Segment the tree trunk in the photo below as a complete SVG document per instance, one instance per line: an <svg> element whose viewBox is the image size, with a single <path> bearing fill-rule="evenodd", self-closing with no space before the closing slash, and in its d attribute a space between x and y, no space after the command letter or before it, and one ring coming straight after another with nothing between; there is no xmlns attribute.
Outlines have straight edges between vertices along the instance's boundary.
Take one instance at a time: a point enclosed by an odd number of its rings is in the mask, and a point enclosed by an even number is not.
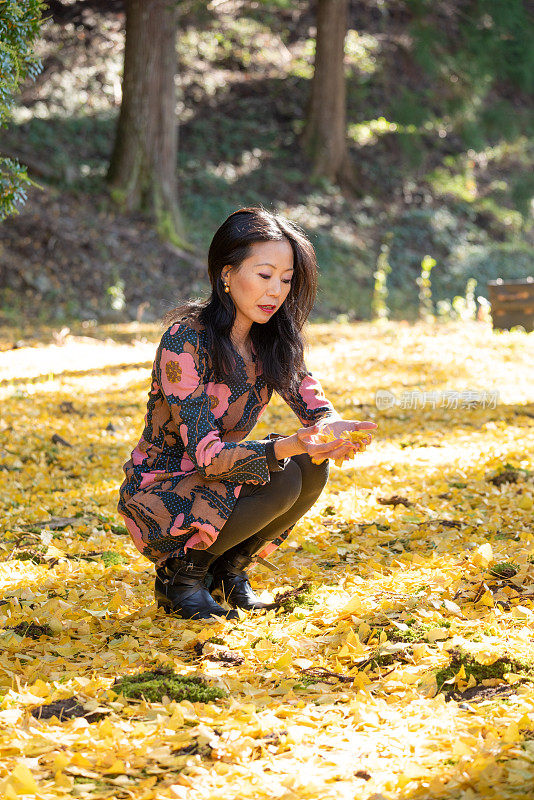
<svg viewBox="0 0 534 800"><path fill-rule="evenodd" d="M346 90L344 68L344 44L348 20L348 0L317 0L317 24L315 66L306 118L306 122L301 141L305 151L312 161L314 178L322 177L334 183L350 181L352 169L348 155L346 136Z"/></svg>
<svg viewBox="0 0 534 800"><path fill-rule="evenodd" d="M121 106L113 151L107 176L112 198L127 211L142 211L154 216L160 236L186 249L192 249L185 241L177 202L177 154L178 136L175 82L176 64L177 4L172 0L126 0L126 29Z"/></svg>

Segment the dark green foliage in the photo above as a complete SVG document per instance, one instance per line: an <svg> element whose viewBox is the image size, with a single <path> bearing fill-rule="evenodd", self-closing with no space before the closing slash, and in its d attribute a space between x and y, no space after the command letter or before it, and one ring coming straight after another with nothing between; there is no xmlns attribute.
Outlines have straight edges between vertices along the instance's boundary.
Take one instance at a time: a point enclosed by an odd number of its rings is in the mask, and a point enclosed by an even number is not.
<svg viewBox="0 0 534 800"><path fill-rule="evenodd" d="M487 281L499 278L522 279L532 274L532 250L525 244L492 243L485 246L467 246L458 251L458 260L454 261L454 250L448 261L448 273L441 275L438 270L433 280L441 295L463 294L465 290L466 279L471 277L477 280L478 287L482 294L487 294Z"/></svg>
<svg viewBox="0 0 534 800"><path fill-rule="evenodd" d="M524 217L529 216L531 201L534 196L534 173L524 172L510 175L511 189L510 193L514 205Z"/></svg>
<svg viewBox="0 0 534 800"><path fill-rule="evenodd" d="M0 4L0 127L4 126L9 118L14 98L24 80L35 78L43 66L33 53L33 47L40 30L41 14L44 4L39 0L26 0L22 3L11 0L3 0ZM12 159L0 157L0 220L16 211L16 207L25 199L27 186L30 182L24 167Z"/></svg>
<svg viewBox="0 0 534 800"><path fill-rule="evenodd" d="M499 228L500 220L494 215L499 213L497 206L486 205L478 210L460 202L457 206L457 213L453 214L445 208L439 209L425 208L409 210L400 215L392 229L393 235L390 257L392 272L388 279L389 296L388 302L392 310L399 311L406 302L415 305L417 301L417 286L416 281L421 269L421 254L430 253L439 262L432 272L432 297L437 300L464 294L468 278L474 278L477 282L477 294L487 295L487 281L499 278L527 278L532 272L532 249L526 244L502 242L481 241L478 217L484 215L485 224ZM451 168L451 186L457 186L455 171Z"/></svg>
<svg viewBox="0 0 534 800"><path fill-rule="evenodd" d="M214 230L235 207L261 202L296 215L314 243L320 267L319 288L312 321L370 319L374 274L385 231L392 232L387 304L392 318L417 319L417 280L426 253L438 261L431 278L433 302L464 294L468 278L477 280L476 295L486 296L487 280L525 277L532 272L530 207L534 184L531 110L526 95L533 71L526 11L518 0L435 3L430 0L407 0L394 8L352 8L346 47L348 140L359 183L354 197L333 186L310 184L308 163L298 146L313 65L313 39L310 34L311 11L282 0L244 4L235 18L225 12L225 5L188 0L182 12L183 39L178 58L186 112L181 128L178 161L182 209L198 252L206 252ZM137 236L122 238L124 220L111 221L103 181L116 126L116 106L78 102L76 114L55 113L56 101L41 88L28 99L24 122L3 134L9 149L30 154L45 168L42 179L77 202L54 209L54 217L74 207L72 222L88 247L74 269L69 243L58 237L53 259L48 259L49 222L46 209L37 209L35 222L24 219L40 274L24 267L29 255L18 246L27 231L13 230L9 255L32 286L26 290L33 301L39 292L38 314L67 322L80 314L98 317L110 311L108 288L124 280L125 318L130 318L143 298L145 254L139 246L137 221L131 221ZM153 298L147 314L157 318L169 296L205 294L209 289L205 273L190 274L185 266L165 276L167 253L147 239L147 247L154 250ZM110 51L120 49L101 27L98 36L89 36L85 44L96 74L106 74ZM101 86L76 75L74 52L51 61L53 77L72 77L72 92L99 92ZM7 287L0 290L0 306L11 316L24 313L23 287L15 269L6 274ZM276 74L272 69L265 37L305 51ZM367 142L351 130L382 119L386 126ZM63 43L60 23L46 43L47 59ZM27 113L38 98L52 112L45 118ZM235 74L225 87L216 88L221 65ZM102 235L95 238L93 228L100 224L92 211L105 214ZM105 23L106 11L95 12L97 26ZM184 271L184 287L175 276Z"/></svg>
<svg viewBox="0 0 534 800"><path fill-rule="evenodd" d="M534 87L534 50L532 46L534 26L526 4L520 0L474 0L468 3L450 4L449 13L445 11L443 3L437 3L433 0L409 0L408 4L415 14L412 29L415 34L416 53L419 61L426 71L436 74L445 66L456 70L461 79L475 83L484 80L505 82L527 92Z"/></svg>
<svg viewBox="0 0 534 800"><path fill-rule="evenodd" d="M21 82L27 78L35 78L43 66L35 56L32 48L39 33L41 12L45 4L37 0L26 0L22 3L11 0L3 0L0 4L0 121L3 123L12 105L14 93L19 89Z"/></svg>
<svg viewBox="0 0 534 800"><path fill-rule="evenodd" d="M0 157L0 220L9 214L16 213L17 207L23 203L26 198L26 187L32 183L27 174L26 168L13 159Z"/></svg>
<svg viewBox="0 0 534 800"><path fill-rule="evenodd" d="M207 703L226 696L224 691L216 687L211 687L199 677L180 676L171 669L163 668L141 672L116 680L112 687L115 692L131 699L144 699L151 702L160 702L164 696L176 701L188 700L192 702L202 702Z"/></svg>

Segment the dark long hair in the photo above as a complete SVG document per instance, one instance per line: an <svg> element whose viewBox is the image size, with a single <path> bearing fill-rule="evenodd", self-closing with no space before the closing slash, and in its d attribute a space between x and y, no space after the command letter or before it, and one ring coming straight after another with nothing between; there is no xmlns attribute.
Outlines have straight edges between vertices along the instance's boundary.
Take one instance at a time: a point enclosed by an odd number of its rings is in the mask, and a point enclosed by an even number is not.
<svg viewBox="0 0 534 800"><path fill-rule="evenodd" d="M268 386L279 392L294 391L305 374L303 328L315 301L317 289L317 264L314 248L304 232L299 226L279 215L258 206L239 209L231 214L214 234L208 253L208 269L212 290L211 295L207 300L197 299L188 301L165 314L163 324L167 326L177 322L197 321L205 328L212 365L218 380L224 381L234 370L236 352L229 336L236 317L236 308L229 294L225 293L221 272L225 265L230 265L238 271L242 263L250 254L254 243L287 239L293 251L293 265L294 271L288 296L276 313L264 324L252 323L250 336L257 354L262 363L264 377Z"/></svg>

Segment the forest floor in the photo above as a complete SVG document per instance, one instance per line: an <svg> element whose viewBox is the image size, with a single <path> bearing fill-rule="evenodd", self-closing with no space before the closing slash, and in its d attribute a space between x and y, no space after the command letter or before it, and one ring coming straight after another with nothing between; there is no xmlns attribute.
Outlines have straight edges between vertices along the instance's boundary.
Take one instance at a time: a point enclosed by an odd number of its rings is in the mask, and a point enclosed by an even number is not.
<svg viewBox="0 0 534 800"><path fill-rule="evenodd" d="M492 331L488 324L310 324L308 366L316 373L337 410L347 419L372 419L379 425L367 451L338 469L333 463L325 492L270 559L281 569L277 574L260 567L250 572L252 584L265 600L280 600L276 610L241 614L239 621L195 622L166 617L153 603L153 566L137 552L115 511L122 467L141 432L158 327L132 324L24 342L0 354L2 515L0 635L0 794L7 798L159 798L312 798L378 800L528 800L534 788L534 407L530 374L534 334ZM276 395L249 438L260 438L272 430L290 433L299 426L287 407ZM116 680L153 670L151 683ZM376 393L395 402L384 407Z"/></svg>
<svg viewBox="0 0 534 800"><path fill-rule="evenodd" d="M434 74L419 62L410 4L368 1L352 7L346 43L347 101L347 137L358 180L357 192L310 180L310 167L299 146L313 71L314 13L308 1L251 3L238 0L182 3L177 52L179 140L178 171L180 202L193 256L160 241L147 218L121 212L110 201L105 181L120 104L125 14L121 0L66 1L50 3L50 14L37 47L44 66L36 81L24 85L10 127L0 133L0 151L22 159L36 182L21 213L0 225L0 321L13 326L28 318L38 323L71 324L75 320L106 322L157 320L170 306L209 289L205 257L213 234L229 213L242 206L262 204L303 226L317 251L320 274L314 321L370 319L376 261L384 242L390 241L389 303L393 317L417 318L420 264L427 253L438 261L432 273L433 298L446 304L465 292L468 278L478 281L475 294L488 298L487 281L496 278L523 278L532 273L534 165L529 98L498 80L489 88L486 79L476 82L477 64L472 60L467 74L454 32L462 14L453 1L442 19L440 3L427 22L444 36Z"/></svg>

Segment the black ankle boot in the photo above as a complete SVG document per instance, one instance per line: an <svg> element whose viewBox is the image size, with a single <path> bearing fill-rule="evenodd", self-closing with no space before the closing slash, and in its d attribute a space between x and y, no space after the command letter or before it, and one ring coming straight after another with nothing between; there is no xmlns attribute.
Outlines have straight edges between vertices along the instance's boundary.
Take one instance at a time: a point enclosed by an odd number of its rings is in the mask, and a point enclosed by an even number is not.
<svg viewBox="0 0 534 800"><path fill-rule="evenodd" d="M230 549L216 559L211 566L209 572L212 577L210 591L222 593L224 599L234 608L238 607L247 610L254 610L275 607L273 603L263 603L252 589L244 569L254 561L262 563L274 570L278 568L256 555L269 541L253 536Z"/></svg>
<svg viewBox="0 0 534 800"><path fill-rule="evenodd" d="M204 580L210 563L217 557L212 554L201 550L188 549L184 559L172 558L166 561L164 565L156 570L155 591L155 598L159 607L163 607L167 613L174 613L185 619L207 619L215 615L224 617L228 619L239 619L237 611L227 611L214 600L204 584Z"/></svg>

